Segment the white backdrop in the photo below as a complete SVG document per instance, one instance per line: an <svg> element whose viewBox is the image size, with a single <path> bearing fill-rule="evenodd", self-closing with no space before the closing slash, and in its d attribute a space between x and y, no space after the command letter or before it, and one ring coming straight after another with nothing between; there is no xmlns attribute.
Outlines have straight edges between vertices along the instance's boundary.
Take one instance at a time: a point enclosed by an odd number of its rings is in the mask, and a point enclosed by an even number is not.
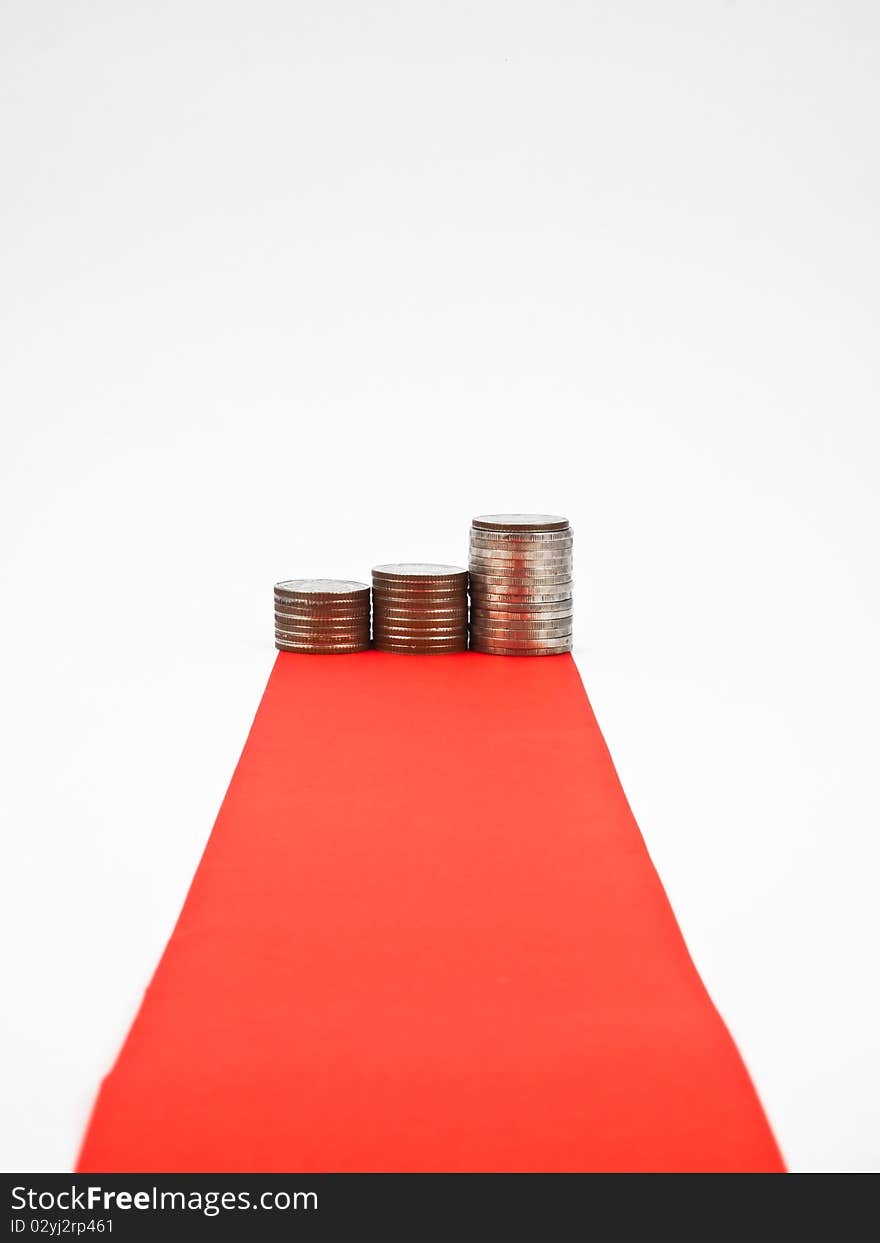
<svg viewBox="0 0 880 1243"><path fill-rule="evenodd" d="M577 660L640 825L702 975L741 1048L793 1169L867 1169L880 1167L878 835L878 323L880 276L880 9L872 2L677 2L231 0L6 0L0 12L2 323L0 505L2 524L2 939L4 990L0 1167L14 1170L70 1167L101 1075L109 1068L168 935L209 832L273 661L271 583L289 575L364 577L378 560L465 560L470 516L505 509L562 511L575 524Z"/></svg>

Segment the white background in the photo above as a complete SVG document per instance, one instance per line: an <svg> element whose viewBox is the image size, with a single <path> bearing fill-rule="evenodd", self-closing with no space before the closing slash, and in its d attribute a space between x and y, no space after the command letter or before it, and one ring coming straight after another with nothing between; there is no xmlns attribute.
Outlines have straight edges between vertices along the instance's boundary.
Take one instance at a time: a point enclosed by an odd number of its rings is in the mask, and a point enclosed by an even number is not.
<svg viewBox="0 0 880 1243"><path fill-rule="evenodd" d="M271 583L310 574L366 578L373 562L406 559L464 561L471 515L500 509L562 511L576 526L577 660L625 787L701 973L745 1056L790 1165L800 1171L880 1167L878 836L878 289L880 285L880 8L859 2L359 2L4 0L0 13L2 322L0 508L3 535L0 942L4 959L0 1168L70 1168L100 1079L113 1059L176 917L272 665Z"/></svg>

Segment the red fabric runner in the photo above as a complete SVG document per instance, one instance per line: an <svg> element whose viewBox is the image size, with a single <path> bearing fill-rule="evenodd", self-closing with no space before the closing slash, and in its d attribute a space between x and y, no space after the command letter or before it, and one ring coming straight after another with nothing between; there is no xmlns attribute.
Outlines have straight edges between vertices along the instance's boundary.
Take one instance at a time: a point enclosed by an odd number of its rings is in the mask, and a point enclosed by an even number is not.
<svg viewBox="0 0 880 1243"><path fill-rule="evenodd" d="M279 655L242 756L176 927L115 1066L102 1086L80 1156L79 1171L415 1171L782 1170L779 1152L738 1052L701 983L639 833L571 658L507 659L475 654L411 657L370 652L346 657Z"/></svg>

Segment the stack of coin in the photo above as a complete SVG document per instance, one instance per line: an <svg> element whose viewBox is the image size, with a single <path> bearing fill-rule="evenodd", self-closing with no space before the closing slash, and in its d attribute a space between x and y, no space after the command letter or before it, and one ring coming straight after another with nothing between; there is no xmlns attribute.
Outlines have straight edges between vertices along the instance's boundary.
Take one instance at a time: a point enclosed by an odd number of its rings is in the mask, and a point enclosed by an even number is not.
<svg viewBox="0 0 880 1243"><path fill-rule="evenodd" d="M470 534L471 648L477 651L491 654L530 656L560 654L572 650L572 530L566 518L541 514L492 514L474 518Z"/></svg>
<svg viewBox="0 0 880 1243"><path fill-rule="evenodd" d="M373 568L373 645L381 651L417 654L466 651L467 647L467 571L458 567L432 564L403 563L381 565Z"/></svg>
<svg viewBox="0 0 880 1243"><path fill-rule="evenodd" d="M370 590L368 585L360 582L328 579L301 579L278 582L274 589L275 621L275 645L280 651L317 654L342 654L362 651L370 647Z"/></svg>

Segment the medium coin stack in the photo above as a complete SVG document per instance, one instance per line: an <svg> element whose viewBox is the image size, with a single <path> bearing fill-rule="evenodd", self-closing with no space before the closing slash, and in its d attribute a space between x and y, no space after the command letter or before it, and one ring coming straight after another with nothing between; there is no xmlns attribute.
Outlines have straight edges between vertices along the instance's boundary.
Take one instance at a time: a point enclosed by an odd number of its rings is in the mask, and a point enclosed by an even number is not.
<svg viewBox="0 0 880 1243"><path fill-rule="evenodd" d="M416 654L465 651L467 647L467 571L460 567L418 563L383 564L373 569L373 644L380 651Z"/></svg>
<svg viewBox="0 0 880 1243"><path fill-rule="evenodd" d="M316 654L344 654L362 651L370 647L370 590L368 585L360 582L328 579L300 579L278 582L274 589L275 623L275 645L280 651Z"/></svg>
<svg viewBox="0 0 880 1243"><path fill-rule="evenodd" d="M500 655L538 656L560 654L572 650L572 530L566 518L540 514L492 514L473 518L470 536L471 648L479 652Z"/></svg>

